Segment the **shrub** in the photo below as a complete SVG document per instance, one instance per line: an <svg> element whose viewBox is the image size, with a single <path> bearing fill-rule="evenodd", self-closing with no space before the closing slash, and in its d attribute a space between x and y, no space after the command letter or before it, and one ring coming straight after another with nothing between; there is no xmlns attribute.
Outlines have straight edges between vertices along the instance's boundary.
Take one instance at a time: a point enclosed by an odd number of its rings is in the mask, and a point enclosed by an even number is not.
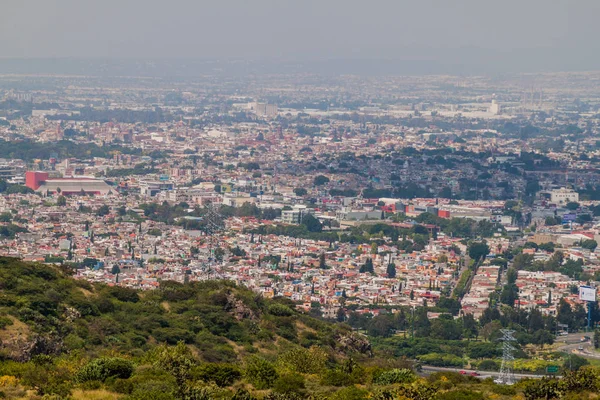
<svg viewBox="0 0 600 400"><path fill-rule="evenodd" d="M271 304L268 308L268 312L273 315L278 316L284 316L284 317L293 315L293 310L291 309L287 306L282 304L280 304L274 303L276 304Z"/></svg>
<svg viewBox="0 0 600 400"><path fill-rule="evenodd" d="M432 353L423 355L416 357L425 364L436 366L443 366L462 367L464 364L464 360L460 357L449 354Z"/></svg>
<svg viewBox="0 0 600 400"><path fill-rule="evenodd" d="M442 393L438 393L435 399L438 400L484 400L482 393L464 389L458 389L460 390L455 390Z"/></svg>
<svg viewBox="0 0 600 400"><path fill-rule="evenodd" d="M294 373L287 373L278 377L273 386L273 390L278 393L285 394L298 394L302 393L305 388L305 383L304 378L302 375Z"/></svg>
<svg viewBox="0 0 600 400"><path fill-rule="evenodd" d="M393 369L391 370L385 371L376 378L375 383L381 385L387 385L401 383L413 383L416 379L416 377L412 370L406 369Z"/></svg>
<svg viewBox="0 0 600 400"><path fill-rule="evenodd" d="M120 358L99 358L89 362L78 371L75 377L75 380L80 383L91 381L99 381L104 382L107 378L112 377L127 379L132 375L134 368L133 364L131 361Z"/></svg>
<svg viewBox="0 0 600 400"><path fill-rule="evenodd" d="M208 363L199 367L192 371L192 376L207 383L212 382L220 387L224 387L229 386L241 378L242 374L238 368L229 364Z"/></svg>
<svg viewBox="0 0 600 400"><path fill-rule="evenodd" d="M13 324L13 320L11 318L2 316L4 317L0 317L0 329L3 329Z"/></svg>
<svg viewBox="0 0 600 400"><path fill-rule="evenodd" d="M479 364L478 368L485 371L497 371L498 369L498 364L493 360L484 360L479 363Z"/></svg>
<svg viewBox="0 0 600 400"><path fill-rule="evenodd" d="M335 400L361 400L369 398L369 394L367 390L360 389L354 386L351 386L340 390L334 394L331 398Z"/></svg>
<svg viewBox="0 0 600 400"><path fill-rule="evenodd" d="M247 362L245 374L249 381L258 389L266 389L272 387L278 376L278 374L273 364L261 358L253 357Z"/></svg>
<svg viewBox="0 0 600 400"><path fill-rule="evenodd" d="M134 390L134 384L132 380L128 379L115 379L111 386L112 391L122 394L131 394Z"/></svg>
<svg viewBox="0 0 600 400"><path fill-rule="evenodd" d="M11 386L13 387L18 385L19 381L16 377L7 375L5 375L0 377L0 387L4 387Z"/></svg>
<svg viewBox="0 0 600 400"><path fill-rule="evenodd" d="M292 371L303 373L320 373L325 369L328 356L325 351L318 347L312 347L308 349L297 347L285 352L278 357L278 364Z"/></svg>

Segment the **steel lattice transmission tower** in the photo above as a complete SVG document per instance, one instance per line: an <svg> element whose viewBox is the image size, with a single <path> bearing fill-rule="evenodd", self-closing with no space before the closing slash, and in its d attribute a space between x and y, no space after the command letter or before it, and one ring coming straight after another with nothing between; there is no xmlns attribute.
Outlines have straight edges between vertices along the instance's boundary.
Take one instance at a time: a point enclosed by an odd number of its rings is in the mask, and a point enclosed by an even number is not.
<svg viewBox="0 0 600 400"><path fill-rule="evenodd" d="M207 235L211 236L215 234L224 229L225 226L224 221L224 217L220 214L219 209L219 205L214 203L210 203L207 208L207 212L203 217L206 224L206 231Z"/></svg>
<svg viewBox="0 0 600 400"><path fill-rule="evenodd" d="M500 371L500 375L495 381L496 383L510 385L514 384L514 377L512 369L514 358L513 352L516 350L512 343L516 341L513 335L515 331L507 329L501 329L502 337L500 340L503 342L502 345L503 354L502 355L502 361Z"/></svg>
<svg viewBox="0 0 600 400"><path fill-rule="evenodd" d="M211 273L211 265L214 261L215 239L217 234L225 228L224 216L220 212L220 205L213 202L207 205L207 212L204 216L203 219L205 223L205 229L208 240L209 250L210 254L210 258L206 265L206 270Z"/></svg>

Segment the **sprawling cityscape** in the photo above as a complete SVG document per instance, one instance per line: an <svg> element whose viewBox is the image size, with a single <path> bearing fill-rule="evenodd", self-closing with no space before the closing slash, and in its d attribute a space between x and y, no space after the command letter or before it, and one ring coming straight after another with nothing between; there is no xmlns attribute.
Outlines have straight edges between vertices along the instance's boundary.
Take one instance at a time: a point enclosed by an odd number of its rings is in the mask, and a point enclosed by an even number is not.
<svg viewBox="0 0 600 400"><path fill-rule="evenodd" d="M600 247L600 66L595 59L591 5L546 5L507 14L508 7L492 11L478 4L460 11L422 5L386 7L305 3L305 7L257 2L237 8L181 1L176 4L103 4L39 5L39 15L10 0L15 19L0 31L21 34L12 41L0 35L7 56L0 59L0 398L42 400L367 400L596 399L600 390Z"/></svg>

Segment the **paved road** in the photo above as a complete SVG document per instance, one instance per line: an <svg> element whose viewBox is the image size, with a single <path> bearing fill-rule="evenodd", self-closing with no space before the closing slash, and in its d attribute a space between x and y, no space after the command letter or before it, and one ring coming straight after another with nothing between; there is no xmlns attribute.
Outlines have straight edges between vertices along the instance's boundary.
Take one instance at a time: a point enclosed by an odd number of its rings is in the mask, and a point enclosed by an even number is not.
<svg viewBox="0 0 600 400"><path fill-rule="evenodd" d="M490 377L495 378L500 377L500 373L492 371L478 371L465 369L455 368L450 368L429 366L423 365L421 370L426 374L434 372L440 372L447 371L456 372L465 371L467 375L469 375L474 372L481 373L477 378L484 379ZM522 379L526 378L539 379L545 375L514 373L513 376L517 379ZM556 376L560 378L562 376Z"/></svg>
<svg viewBox="0 0 600 400"><path fill-rule="evenodd" d="M587 336L592 337L593 333L576 333L563 336L559 336L556 340L557 344L562 342L562 344L558 349L559 351L563 351L571 354L575 354L585 358L600 359L600 353L596 352L594 348L591 340L582 341L582 337Z"/></svg>

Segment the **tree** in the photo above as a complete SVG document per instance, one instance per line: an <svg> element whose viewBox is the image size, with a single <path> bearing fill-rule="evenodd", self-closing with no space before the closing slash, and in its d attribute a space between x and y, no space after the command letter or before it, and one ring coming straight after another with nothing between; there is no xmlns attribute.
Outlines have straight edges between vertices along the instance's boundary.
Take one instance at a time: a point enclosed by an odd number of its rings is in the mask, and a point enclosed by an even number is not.
<svg viewBox="0 0 600 400"><path fill-rule="evenodd" d="M322 269L327 269L325 253L323 252L322 252L319 257L319 268Z"/></svg>
<svg viewBox="0 0 600 400"><path fill-rule="evenodd" d="M530 400L545 399L549 400L552 399L557 399L562 397L562 392L559 381L555 378L551 378L543 377L542 379L536 380L532 380L526 384L523 390L523 394L526 400Z"/></svg>
<svg viewBox="0 0 600 400"><path fill-rule="evenodd" d="M194 358L190 350L182 340L175 346L171 346L163 345L157 349L156 356L155 367L163 370L172 375L175 380L177 388L176 397L179 398L184 398L187 387L187 382L190 376L190 371L196 363Z"/></svg>
<svg viewBox="0 0 600 400"><path fill-rule="evenodd" d="M293 190L296 195L296 196L301 197L305 196L307 193L307 189L303 188L296 188Z"/></svg>
<svg viewBox="0 0 600 400"><path fill-rule="evenodd" d="M305 226L309 232L321 232L322 230L322 225L319 220L312 215L310 214L306 214L302 219L302 220L301 224Z"/></svg>
<svg viewBox="0 0 600 400"><path fill-rule="evenodd" d="M532 342L535 344L539 345L542 350L545 344L553 345L554 341L554 335L550 332L544 329L540 329L533 334L533 338Z"/></svg>
<svg viewBox="0 0 600 400"><path fill-rule="evenodd" d="M325 184L329 183L330 179L327 177L323 175L319 175L315 177L313 182L315 186L321 186Z"/></svg>
<svg viewBox="0 0 600 400"><path fill-rule="evenodd" d="M483 338L487 340L491 340L496 333L502 328L502 326L500 322L496 320L497 321L492 321L488 323L483 326L480 332Z"/></svg>
<svg viewBox="0 0 600 400"><path fill-rule="evenodd" d="M254 386L256 388L260 390L272 387L279 376L273 364L262 358L256 357L251 357L247 362L245 370L245 374L248 379Z"/></svg>
<svg viewBox="0 0 600 400"><path fill-rule="evenodd" d="M108 205L101 205L103 206L99 207L96 213L97 215L101 217L106 215L110 213L110 209Z"/></svg>
<svg viewBox="0 0 600 400"><path fill-rule="evenodd" d="M414 317L414 324L415 332L416 336L421 337L426 337L430 335L430 331L431 323L427 315L427 307L420 307L415 310Z"/></svg>
<svg viewBox="0 0 600 400"><path fill-rule="evenodd" d="M337 322L344 322L346 319L346 314L343 308L344 307L339 307L336 313L336 318Z"/></svg>
<svg viewBox="0 0 600 400"><path fill-rule="evenodd" d="M371 258L367 258L364 264L360 267L359 272L362 273L369 273L373 274L374 273L373 262Z"/></svg>
<svg viewBox="0 0 600 400"><path fill-rule="evenodd" d="M561 298L558 305L557 312L557 319L559 323L567 325L571 328L573 321L573 313L570 304L563 298Z"/></svg>
<svg viewBox="0 0 600 400"><path fill-rule="evenodd" d="M214 254L215 258L218 262L222 262L225 254L225 252L222 248L218 247L214 250Z"/></svg>
<svg viewBox="0 0 600 400"><path fill-rule="evenodd" d="M572 211L573 211L577 210L580 206L580 204L576 202L569 202L566 204L566 208Z"/></svg>
<svg viewBox="0 0 600 400"><path fill-rule="evenodd" d="M589 365L589 361L586 359L580 356L574 354L570 354L569 357L569 361L564 364L565 368L567 368L571 371L579 371L580 368L584 366Z"/></svg>
<svg viewBox="0 0 600 400"><path fill-rule="evenodd" d="M371 243L371 254L376 255L378 252L378 247L377 243L373 243L375 242Z"/></svg>
<svg viewBox="0 0 600 400"><path fill-rule="evenodd" d="M56 205L59 206L66 206L66 200L65 196L61 195L57 198Z"/></svg>
<svg viewBox="0 0 600 400"><path fill-rule="evenodd" d="M477 261L486 257L490 253L490 249L486 242L482 241L483 242L473 242L469 244L468 251L469 257Z"/></svg>
<svg viewBox="0 0 600 400"><path fill-rule="evenodd" d="M388 264L386 272L388 277L391 278L395 278L396 276L396 267L394 263L389 263L391 264Z"/></svg>
<svg viewBox="0 0 600 400"><path fill-rule="evenodd" d="M120 273L121 272L119 266L116 264L114 264L111 269L111 274L115 275Z"/></svg>
<svg viewBox="0 0 600 400"><path fill-rule="evenodd" d="M586 248L584 249L588 249L593 252L598 245L598 244L595 240L589 239L587 240L583 240L581 243L581 247Z"/></svg>
<svg viewBox="0 0 600 400"><path fill-rule="evenodd" d="M555 247L554 243L550 242L546 242L548 243L543 243L539 245L539 249L545 251L552 253L555 251Z"/></svg>
<svg viewBox="0 0 600 400"><path fill-rule="evenodd" d="M435 338L445 340L459 340L462 335L462 327L453 319L451 315L447 314L442 314L431 322L431 330L430 334L432 338Z"/></svg>
<svg viewBox="0 0 600 400"><path fill-rule="evenodd" d="M518 287L513 283L504 286L501 293L500 298L500 302L507 305L511 307L513 307L518 295Z"/></svg>

